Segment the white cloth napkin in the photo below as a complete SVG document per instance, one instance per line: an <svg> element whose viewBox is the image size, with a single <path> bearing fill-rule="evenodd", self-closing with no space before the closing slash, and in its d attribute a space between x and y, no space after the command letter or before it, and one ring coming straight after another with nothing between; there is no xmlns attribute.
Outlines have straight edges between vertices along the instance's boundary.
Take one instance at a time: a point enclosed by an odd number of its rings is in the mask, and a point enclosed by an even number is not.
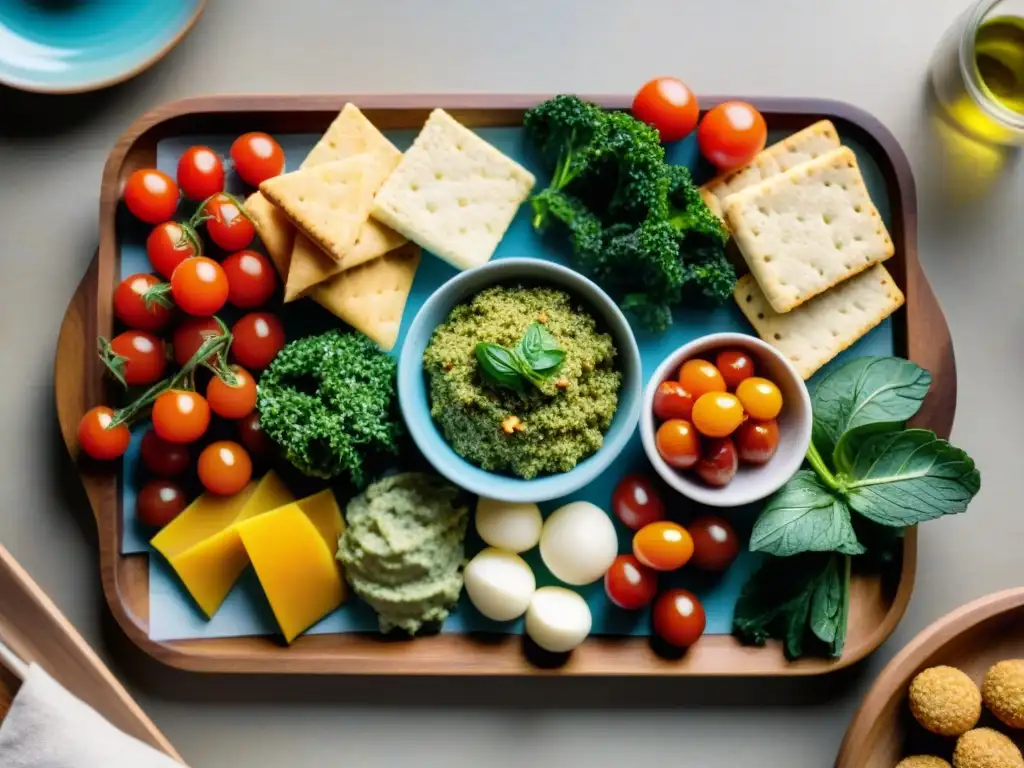
<svg viewBox="0 0 1024 768"><path fill-rule="evenodd" d="M5 768L183 768L180 764L145 744L115 728L94 710L65 689L38 665L33 664L6 717L0 725L0 767Z"/></svg>

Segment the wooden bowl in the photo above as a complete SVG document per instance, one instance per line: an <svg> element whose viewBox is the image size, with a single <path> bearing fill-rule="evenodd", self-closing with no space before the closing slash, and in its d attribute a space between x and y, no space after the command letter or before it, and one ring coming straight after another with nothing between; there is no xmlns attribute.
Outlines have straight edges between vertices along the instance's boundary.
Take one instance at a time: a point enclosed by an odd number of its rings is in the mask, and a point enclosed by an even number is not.
<svg viewBox="0 0 1024 768"><path fill-rule="evenodd" d="M955 740L933 736L920 727L909 713L907 694L911 680L920 671L936 665L948 665L961 669L980 685L987 670L993 664L1004 659L1024 658L1024 587L994 593L954 610L922 631L886 666L865 698L847 731L836 762L836 768L893 768L903 757L913 754L933 754L949 760ZM1024 731L1015 732L999 723L986 710L978 726L990 726L1013 738L1020 747L1024 741Z"/></svg>

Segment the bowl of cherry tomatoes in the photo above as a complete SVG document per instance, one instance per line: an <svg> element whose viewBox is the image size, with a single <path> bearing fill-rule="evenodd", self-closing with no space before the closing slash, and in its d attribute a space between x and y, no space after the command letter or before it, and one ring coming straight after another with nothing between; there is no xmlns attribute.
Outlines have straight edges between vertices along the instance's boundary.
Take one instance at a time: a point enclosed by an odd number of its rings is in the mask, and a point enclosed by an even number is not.
<svg viewBox="0 0 1024 768"><path fill-rule="evenodd" d="M800 468L811 440L812 412L809 394L801 377L784 356L760 339L740 333L719 333L697 338L669 355L652 375L644 396L640 425L643 447L656 472L675 490L698 503L720 507L733 507L756 501L774 493Z"/></svg>

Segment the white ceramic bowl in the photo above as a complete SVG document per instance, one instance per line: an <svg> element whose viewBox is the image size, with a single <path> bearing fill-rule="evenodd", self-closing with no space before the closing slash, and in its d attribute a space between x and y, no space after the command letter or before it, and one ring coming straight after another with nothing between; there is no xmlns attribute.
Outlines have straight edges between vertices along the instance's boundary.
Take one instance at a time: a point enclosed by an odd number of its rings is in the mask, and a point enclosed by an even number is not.
<svg viewBox="0 0 1024 768"><path fill-rule="evenodd" d="M810 443L812 427L812 412L810 398L804 382L790 363L774 348L755 337L738 333L717 333L698 338L679 348L667 357L652 375L645 390L640 418L641 438L646 454L659 475L675 490L698 503L719 507L736 507L765 498L775 492L800 468ZM677 377L682 362L694 358L703 358L713 363L715 354L726 347L746 350L754 359L757 375L770 379L779 387L783 400L783 409L778 419L780 442L777 452L767 464L759 466L741 464L734 478L726 486L718 488L707 485L691 470L678 470L667 464L661 457L656 447L655 436L658 425L653 413L653 398L658 387L663 381Z"/></svg>

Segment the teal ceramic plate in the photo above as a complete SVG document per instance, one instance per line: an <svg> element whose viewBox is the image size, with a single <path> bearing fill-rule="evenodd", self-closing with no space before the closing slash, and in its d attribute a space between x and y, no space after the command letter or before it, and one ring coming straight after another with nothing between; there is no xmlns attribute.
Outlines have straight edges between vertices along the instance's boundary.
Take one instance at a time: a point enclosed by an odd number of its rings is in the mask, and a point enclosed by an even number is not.
<svg viewBox="0 0 1024 768"><path fill-rule="evenodd" d="M202 12L206 0L0 0L0 83L24 90L48 93L72 93L94 90L123 81L139 73L160 59L182 39Z"/></svg>

